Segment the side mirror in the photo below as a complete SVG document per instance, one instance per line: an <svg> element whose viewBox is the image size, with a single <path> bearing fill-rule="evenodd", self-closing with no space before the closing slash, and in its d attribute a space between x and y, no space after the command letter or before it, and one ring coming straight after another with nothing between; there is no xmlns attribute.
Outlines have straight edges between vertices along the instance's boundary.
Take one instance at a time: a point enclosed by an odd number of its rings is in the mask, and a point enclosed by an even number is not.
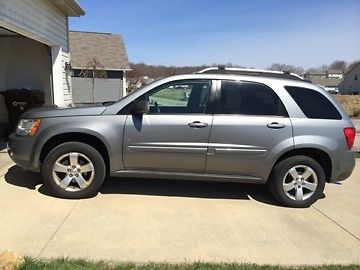
<svg viewBox="0 0 360 270"><path fill-rule="evenodd" d="M149 113L150 109L149 106L149 102L146 100L142 100L138 102L137 102L133 108L131 112L135 115L141 115Z"/></svg>

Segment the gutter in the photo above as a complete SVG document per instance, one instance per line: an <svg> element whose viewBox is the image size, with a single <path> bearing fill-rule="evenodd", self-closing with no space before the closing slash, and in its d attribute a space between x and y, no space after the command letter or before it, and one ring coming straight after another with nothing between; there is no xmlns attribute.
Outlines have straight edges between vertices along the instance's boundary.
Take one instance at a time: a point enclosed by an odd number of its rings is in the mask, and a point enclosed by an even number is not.
<svg viewBox="0 0 360 270"><path fill-rule="evenodd" d="M67 16L70 17L79 17L85 15L85 12L83 8L74 0L61 0L63 1L55 0L50 0L53 4Z"/></svg>
<svg viewBox="0 0 360 270"><path fill-rule="evenodd" d="M74 0L66 0L66 1L71 8L76 12L74 13L77 13L79 17L85 15L85 10Z"/></svg>

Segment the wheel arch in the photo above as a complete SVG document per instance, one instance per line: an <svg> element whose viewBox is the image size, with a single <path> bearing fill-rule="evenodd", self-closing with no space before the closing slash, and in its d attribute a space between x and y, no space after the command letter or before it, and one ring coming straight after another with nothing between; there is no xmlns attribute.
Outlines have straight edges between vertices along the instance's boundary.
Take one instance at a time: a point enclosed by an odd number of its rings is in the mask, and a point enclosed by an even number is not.
<svg viewBox="0 0 360 270"><path fill-rule="evenodd" d="M287 158L300 155L307 156L314 159L314 160L318 162L323 169L325 174L326 180L328 182L330 182L332 170L332 163L329 155L324 151L320 149L316 148L296 148L288 151L284 153L278 158L273 167L274 168L278 163Z"/></svg>
<svg viewBox="0 0 360 270"><path fill-rule="evenodd" d="M79 132L69 132L65 133L62 133L54 135L48 139L42 147L40 152L39 161L42 165L47 155L52 149L61 144L67 142L79 142L87 144L95 148L100 154L103 158L106 166L106 173L108 173L110 169L110 162L108 149L103 141L97 137L91 134Z"/></svg>

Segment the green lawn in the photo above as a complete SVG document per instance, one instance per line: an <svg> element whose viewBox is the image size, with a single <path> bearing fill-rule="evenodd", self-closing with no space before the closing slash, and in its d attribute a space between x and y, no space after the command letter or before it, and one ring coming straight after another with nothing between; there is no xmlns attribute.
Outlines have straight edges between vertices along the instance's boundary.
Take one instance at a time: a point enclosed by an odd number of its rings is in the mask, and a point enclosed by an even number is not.
<svg viewBox="0 0 360 270"><path fill-rule="evenodd" d="M152 95L151 98L160 98L174 100L182 101L186 101L186 94L190 95L191 89L183 88L185 89L172 89L166 88L168 89L164 89Z"/></svg>
<svg viewBox="0 0 360 270"><path fill-rule="evenodd" d="M159 264L152 263L146 264L110 264L103 262L91 262L83 260L57 259L45 261L46 260L37 260L29 258L25 258L25 263L17 269L35 270L39 269L54 270L78 270L85 269L95 270L102 269L111 270L115 269L128 270L132 269L137 270L153 270L157 269L162 270L212 270L218 269L223 270L293 270L313 270L317 269L322 270L336 270L340 269L349 270L356 270L360 269L360 265L349 265L345 266L339 265L309 266L286 267L263 265L261 266L253 264L234 264L230 263L216 264L201 263L187 264L165 264L167 263Z"/></svg>

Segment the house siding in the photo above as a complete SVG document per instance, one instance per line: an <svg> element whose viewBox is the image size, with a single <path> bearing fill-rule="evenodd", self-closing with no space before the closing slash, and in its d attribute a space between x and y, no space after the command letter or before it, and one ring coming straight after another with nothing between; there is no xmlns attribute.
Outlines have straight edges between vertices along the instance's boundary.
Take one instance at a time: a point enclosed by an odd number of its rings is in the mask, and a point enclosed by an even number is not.
<svg viewBox="0 0 360 270"><path fill-rule="evenodd" d="M123 97L123 81L120 79L95 79L95 102L116 101ZM91 79L89 78L72 77L72 95L74 103L82 103L93 102L92 95L92 86Z"/></svg>
<svg viewBox="0 0 360 270"><path fill-rule="evenodd" d="M67 17L51 3L45 0L30 0L32 1L14 0L8 1L0 0L0 20L19 29L23 29L28 32L37 34L31 38L35 39L50 46L57 45L62 47L65 52L68 52L67 27Z"/></svg>
<svg viewBox="0 0 360 270"><path fill-rule="evenodd" d="M339 86L339 89L342 94L360 94L360 65L359 63L356 67L349 72L345 74L344 79ZM355 77L357 77L356 81L355 78Z"/></svg>

